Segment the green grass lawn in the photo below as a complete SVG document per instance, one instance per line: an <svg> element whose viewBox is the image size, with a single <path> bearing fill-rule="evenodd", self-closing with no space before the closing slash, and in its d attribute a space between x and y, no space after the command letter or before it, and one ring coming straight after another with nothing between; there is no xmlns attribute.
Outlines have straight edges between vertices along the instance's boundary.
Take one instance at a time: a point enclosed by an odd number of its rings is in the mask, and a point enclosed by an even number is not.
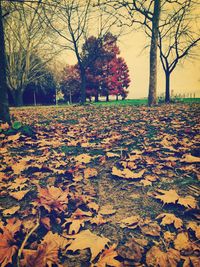
<svg viewBox="0 0 200 267"><path fill-rule="evenodd" d="M104 101L97 102L95 103L93 102L94 105L107 105L105 106L116 105L122 106L131 105L147 105L148 101L145 97L144 99L131 99L121 100L115 101L117 100L112 100L108 102ZM172 99L172 103L175 102L192 103L200 103L200 98L175 98L177 99Z"/></svg>

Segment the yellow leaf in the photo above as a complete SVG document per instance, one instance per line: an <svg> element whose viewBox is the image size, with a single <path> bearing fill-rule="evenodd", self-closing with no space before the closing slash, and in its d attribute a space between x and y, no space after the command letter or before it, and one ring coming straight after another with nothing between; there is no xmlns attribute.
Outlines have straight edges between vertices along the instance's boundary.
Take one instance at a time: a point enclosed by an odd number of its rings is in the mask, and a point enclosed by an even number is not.
<svg viewBox="0 0 200 267"><path fill-rule="evenodd" d="M167 225L174 224L174 227L177 229L182 228L183 224L183 221L179 218L178 218L173 214L167 213L163 213L159 215L155 218L158 219L162 219L161 224L161 225L165 226Z"/></svg>
<svg viewBox="0 0 200 267"><path fill-rule="evenodd" d="M127 218L120 221L120 227L124 228L127 227L133 229L135 229L138 225L141 219L140 216L136 215L132 216L131 216Z"/></svg>
<svg viewBox="0 0 200 267"><path fill-rule="evenodd" d="M141 170L140 172L136 173L133 172L127 168L126 168L122 170L118 169L114 166L112 169L112 174L119 177L127 179L140 179L143 175L145 171L146 170Z"/></svg>
<svg viewBox="0 0 200 267"><path fill-rule="evenodd" d="M12 215L16 213L20 208L20 206L15 206L8 209L6 209L3 211L3 215L7 216L8 215Z"/></svg>
<svg viewBox="0 0 200 267"><path fill-rule="evenodd" d="M112 208L114 207L110 205L104 205L106 206L102 206L100 209L99 213L102 215L111 215L116 213L116 210Z"/></svg>
<svg viewBox="0 0 200 267"><path fill-rule="evenodd" d="M178 204L182 205L187 208L191 208L194 209L197 207L197 202L194 197L190 196L185 196L187 197L180 197L178 200Z"/></svg>
<svg viewBox="0 0 200 267"><path fill-rule="evenodd" d="M67 249L68 251L70 250L74 251L81 250L88 248L90 249L91 253L91 261L95 259L98 254L103 250L108 243L109 241L109 239L102 237L98 236L94 234L89 230L85 230L76 235L75 238Z"/></svg>
<svg viewBox="0 0 200 267"><path fill-rule="evenodd" d="M94 168L88 168L84 169L84 178L88 179L89 178L97 176L97 174L98 174L96 169Z"/></svg>
<svg viewBox="0 0 200 267"><path fill-rule="evenodd" d="M192 221L188 223L187 228L188 229L190 229L195 232L195 235L197 239L200 239L200 224L199 226L196 222Z"/></svg>
<svg viewBox="0 0 200 267"><path fill-rule="evenodd" d="M17 133L17 134L9 136L7 139L9 141L13 141L11 142L17 141L20 137L21 133Z"/></svg>
<svg viewBox="0 0 200 267"><path fill-rule="evenodd" d="M161 193L160 195L156 195L155 198L160 200L166 204L170 203L174 203L175 204L179 198L179 196L176 192L175 190L170 189L169 191L165 190L164 190L158 189L160 190L156 190L160 193Z"/></svg>
<svg viewBox="0 0 200 267"><path fill-rule="evenodd" d="M159 266L166 267L177 267L177 265L180 260L180 254L177 250L170 248L166 253L162 251L159 247L154 246L147 252L146 256L146 260L147 266L154 267L161 267Z"/></svg>
<svg viewBox="0 0 200 267"><path fill-rule="evenodd" d="M22 191L13 192L9 192L9 195L18 200L19 200L23 199L25 195L30 191L28 190L20 190Z"/></svg>
<svg viewBox="0 0 200 267"><path fill-rule="evenodd" d="M179 161L182 161L180 162L193 163L199 163L200 161L200 157L192 156L191 154L187 154L183 156L185 157Z"/></svg>
<svg viewBox="0 0 200 267"><path fill-rule="evenodd" d="M80 155L75 157L75 161L77 161L81 163L89 163L90 162L92 157L90 155L86 154L82 154Z"/></svg>
<svg viewBox="0 0 200 267"><path fill-rule="evenodd" d="M114 258L118 256L117 252L115 251L116 245L111 246L108 250L107 248L101 255L98 261L94 266L99 267L105 267L109 266L116 267L122 267L122 264L117 260Z"/></svg>

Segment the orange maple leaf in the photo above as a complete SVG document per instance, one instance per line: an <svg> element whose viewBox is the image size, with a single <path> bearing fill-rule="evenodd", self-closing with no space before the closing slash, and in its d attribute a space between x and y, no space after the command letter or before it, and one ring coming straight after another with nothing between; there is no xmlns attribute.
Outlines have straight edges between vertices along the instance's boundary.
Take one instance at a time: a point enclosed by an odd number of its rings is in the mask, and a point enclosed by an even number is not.
<svg viewBox="0 0 200 267"><path fill-rule="evenodd" d="M3 233L0 233L0 261L1 267L3 267L7 265L8 263L12 263L12 258L13 256L16 252L18 248L16 244L16 240L15 240L14 236L17 231L19 231L21 225L21 221L16 219L17 218L13 218L8 220L7 221L7 225L2 227L1 228Z"/></svg>
<svg viewBox="0 0 200 267"><path fill-rule="evenodd" d="M45 188L41 188L39 185L38 188L38 199L35 201L37 202L39 206L43 206L46 210L50 212L50 211L54 210L58 212L66 211L64 210L67 208L68 200L68 196L69 192L67 191L63 191L62 189L52 186Z"/></svg>

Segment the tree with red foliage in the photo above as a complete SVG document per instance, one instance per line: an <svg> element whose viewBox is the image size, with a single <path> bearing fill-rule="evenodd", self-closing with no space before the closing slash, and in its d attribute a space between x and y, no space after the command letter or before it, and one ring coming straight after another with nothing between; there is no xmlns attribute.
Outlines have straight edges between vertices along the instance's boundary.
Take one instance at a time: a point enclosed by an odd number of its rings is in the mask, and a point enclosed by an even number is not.
<svg viewBox="0 0 200 267"><path fill-rule="evenodd" d="M64 95L65 100L70 102L70 103L74 102L78 102L80 99L81 94L80 90L81 84L80 73L77 65L71 65L73 66L68 65L64 68L60 86L61 90Z"/></svg>
<svg viewBox="0 0 200 267"><path fill-rule="evenodd" d="M127 89L130 83L129 75L129 71L124 59L121 57L117 57L120 53L119 47L117 45L117 37L109 33L102 38L102 39L92 36L87 39L83 46L82 51L82 55L83 63L87 62L88 66L86 69L86 95L91 101L91 97L95 96L95 100L97 103L99 95L106 96L106 99L109 100L109 95L116 95L117 99L119 95L124 99L128 93ZM81 84L80 71L78 65L73 66L68 66L64 69L63 76L63 80L61 84L61 88L66 100L72 102L72 100L77 102L80 97L80 90Z"/></svg>
<svg viewBox="0 0 200 267"><path fill-rule="evenodd" d="M106 96L106 99L109 100L109 95L116 95L117 99L120 94L124 100L128 93L127 89L130 83L129 72L128 68L123 58L118 56L120 53L119 47L117 45L117 40L116 36L115 36L110 33L108 33L102 41L102 47L98 52L100 56L95 59L92 63L87 69L86 76L86 92L92 96L95 96L95 101L98 101L98 95ZM86 56L91 57L92 54L90 55L92 49L91 48L96 46L95 43L99 40L92 37L90 37L87 42L87 44L84 48L84 52L88 51Z"/></svg>

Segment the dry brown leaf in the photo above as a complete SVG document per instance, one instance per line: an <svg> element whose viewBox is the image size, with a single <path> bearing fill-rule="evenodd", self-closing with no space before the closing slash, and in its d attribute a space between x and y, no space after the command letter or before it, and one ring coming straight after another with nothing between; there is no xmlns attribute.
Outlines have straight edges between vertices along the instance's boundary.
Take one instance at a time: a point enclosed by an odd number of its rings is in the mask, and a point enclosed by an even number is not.
<svg viewBox="0 0 200 267"><path fill-rule="evenodd" d="M192 156L191 154L187 154L183 156L185 157L179 161L182 161L180 162L193 163L199 163L200 161L200 157Z"/></svg>
<svg viewBox="0 0 200 267"><path fill-rule="evenodd" d="M177 267L178 262L180 261L180 254L177 250L170 248L166 253L162 251L159 247L155 246L154 246L147 252L146 256L146 260L147 266L154 267Z"/></svg>
<svg viewBox="0 0 200 267"><path fill-rule="evenodd" d="M15 238L16 231L17 232L18 232L21 226L21 221L15 218L10 218L12 219L8 219L7 222L6 226L3 226L1 227L2 231L0 234L0 266L3 267L7 265L8 263L12 263L12 258L13 256L16 252L18 248L17 245Z"/></svg>
<svg viewBox="0 0 200 267"><path fill-rule="evenodd" d="M196 222L192 221L188 223L187 228L188 229L192 229L190 230L194 231L195 235L197 239L200 239L200 224L199 226Z"/></svg>
<svg viewBox="0 0 200 267"><path fill-rule="evenodd" d="M96 212L99 210L99 205L97 203L93 202L89 202L87 205L89 209L90 209Z"/></svg>
<svg viewBox="0 0 200 267"><path fill-rule="evenodd" d="M53 246L54 246L63 250L67 247L66 246L70 244L71 242L71 240L68 240L64 237L59 235L59 234L51 232L50 230L44 237L42 243L49 243L47 244L53 243L52 247Z"/></svg>
<svg viewBox="0 0 200 267"><path fill-rule="evenodd" d="M130 266L136 266L136 263L138 263L141 261L143 253L144 252L143 245L146 246L147 243L146 242L141 240L138 242L138 239L132 238L131 239L127 241L124 245L119 247L117 250L118 253L122 258L130 260L132 265Z"/></svg>
<svg viewBox="0 0 200 267"><path fill-rule="evenodd" d="M118 256L118 254L115 249L116 249L116 245L114 245L109 248L103 251L103 252L100 257L98 261L94 266L97 267L105 267L109 266L116 267L122 267L122 264L117 260L114 258Z"/></svg>
<svg viewBox="0 0 200 267"><path fill-rule="evenodd" d="M104 205L106 206L102 206L99 211L99 214L104 215L112 215L116 213L116 210L112 208L114 207L111 205Z"/></svg>
<svg viewBox="0 0 200 267"><path fill-rule="evenodd" d="M84 219L69 219L65 222L67 222L68 225L69 223L68 233L69 235L73 235L78 233L80 231L81 227L83 227L86 220Z"/></svg>
<svg viewBox="0 0 200 267"><path fill-rule="evenodd" d="M160 200L165 204L173 203L175 204L179 198L179 196L175 190L170 189L169 191L165 190L162 190L161 189L157 190L158 193L162 193L160 194L155 196L155 198Z"/></svg>
<svg viewBox="0 0 200 267"><path fill-rule="evenodd" d="M122 170L118 169L114 166L112 169L112 175L127 179L140 179L143 175L145 171L146 170L141 170L140 172L136 173L132 172L130 169L126 168Z"/></svg>
<svg viewBox="0 0 200 267"><path fill-rule="evenodd" d="M192 267L190 266L195 267L199 267L200 265L200 258L196 256L187 256L189 257L184 257L184 260L183 267Z"/></svg>
<svg viewBox="0 0 200 267"><path fill-rule="evenodd" d="M0 233L0 261L1 267L3 267L7 265L8 263L12 263L12 258L13 256L16 252L18 248L15 244L15 241L13 236L8 232Z"/></svg>
<svg viewBox="0 0 200 267"><path fill-rule="evenodd" d="M116 153L108 152L107 151L106 155L108 158L119 157L120 157L120 155Z"/></svg>
<svg viewBox="0 0 200 267"><path fill-rule="evenodd" d="M64 211L67 207L68 202L68 198L69 192L67 191L63 191L62 189L52 186L47 186L47 188L41 188L40 186L36 186L38 187L38 199L35 201L37 202L39 206L43 206L46 210L50 212L50 211L54 210L58 212L60 212Z"/></svg>
<svg viewBox="0 0 200 267"><path fill-rule="evenodd" d="M96 169L94 168L87 168L85 169L84 170L84 178L88 179L89 178L97 176L98 173Z"/></svg>
<svg viewBox="0 0 200 267"><path fill-rule="evenodd" d="M3 213L4 216L12 215L16 213L20 208L20 206L15 206L4 210Z"/></svg>
<svg viewBox="0 0 200 267"><path fill-rule="evenodd" d="M26 188L26 183L28 180L27 178L19 177L20 178L16 178L13 182L8 183L11 185L9 185L9 189L14 190L18 189L22 190L25 186Z"/></svg>
<svg viewBox="0 0 200 267"><path fill-rule="evenodd" d="M197 206L197 202L195 198L191 196L188 196L184 197L179 197L178 201L178 205L179 204L187 208L190 208L195 209Z"/></svg>
<svg viewBox="0 0 200 267"><path fill-rule="evenodd" d="M139 223L139 227L140 227L142 233L146 235L155 236L160 236L160 233L161 229L159 225L158 226L157 222L153 222L148 220L144 220L146 221Z"/></svg>
<svg viewBox="0 0 200 267"><path fill-rule="evenodd" d="M108 243L109 241L109 239L102 237L96 235L91 232L89 231L91 230L89 230L81 231L81 232L75 236L75 238L67 249L68 251L70 250L75 251L84 249L89 248L91 252L91 261L95 259L98 254L103 250Z"/></svg>
<svg viewBox="0 0 200 267"><path fill-rule="evenodd" d="M167 231L163 233L163 236L166 243L171 243L169 242L174 241L175 237L175 234L170 232L171 231Z"/></svg>
<svg viewBox="0 0 200 267"><path fill-rule="evenodd" d="M52 242L48 243L45 242L45 243L39 245L37 250L32 250L24 249L23 252L24 260L23 258L20 262L21 266L28 267L40 267L51 266L55 263L57 267L59 265L58 256L58 247L53 244Z"/></svg>
<svg viewBox="0 0 200 267"><path fill-rule="evenodd" d="M179 233L174 241L174 245L175 249L179 250L184 256L185 252L187 255L192 253L196 250L199 251L200 249L200 247L194 243L193 244L190 240L187 232L183 232Z"/></svg>
<svg viewBox="0 0 200 267"><path fill-rule="evenodd" d="M24 171L27 166L27 161L22 159L23 160L21 160L18 162L12 165L12 169L14 173L15 174L19 174L23 171Z"/></svg>
<svg viewBox="0 0 200 267"><path fill-rule="evenodd" d="M51 228L51 222L49 217L43 217L42 219L41 217L41 222L47 230L50 230Z"/></svg>
<svg viewBox="0 0 200 267"><path fill-rule="evenodd" d="M5 123L1 123L0 125L0 129L5 130L5 131L9 129L10 127L10 126L7 122Z"/></svg>
<svg viewBox="0 0 200 267"><path fill-rule="evenodd" d="M168 225L173 224L176 229L182 228L183 224L183 221L179 218L178 218L173 214L167 213L163 213L159 215L155 218L157 219L161 219L162 221L161 220L161 225L165 226Z"/></svg>
<svg viewBox="0 0 200 267"><path fill-rule="evenodd" d="M21 133L17 133L17 134L9 136L8 136L7 140L10 141L15 142L13 141L17 141L20 137Z"/></svg>
<svg viewBox="0 0 200 267"><path fill-rule="evenodd" d="M80 155L75 157L75 161L77 161L81 163L89 163L90 162L92 157L90 155L86 154L82 154Z"/></svg>
<svg viewBox="0 0 200 267"><path fill-rule="evenodd" d="M22 191L13 192L9 192L9 195L18 200L22 200L24 197L29 191L30 190L20 190Z"/></svg>
<svg viewBox="0 0 200 267"><path fill-rule="evenodd" d="M94 217L91 219L90 218L90 223L93 224L100 225L104 224L108 222L109 221L105 219L101 216L103 215L98 214L98 215Z"/></svg>
<svg viewBox="0 0 200 267"><path fill-rule="evenodd" d="M133 215L135 216L131 216L127 218L120 221L119 224L120 222L120 227L124 228L127 227L133 229L135 229L138 225L141 220L141 217L137 215Z"/></svg>

